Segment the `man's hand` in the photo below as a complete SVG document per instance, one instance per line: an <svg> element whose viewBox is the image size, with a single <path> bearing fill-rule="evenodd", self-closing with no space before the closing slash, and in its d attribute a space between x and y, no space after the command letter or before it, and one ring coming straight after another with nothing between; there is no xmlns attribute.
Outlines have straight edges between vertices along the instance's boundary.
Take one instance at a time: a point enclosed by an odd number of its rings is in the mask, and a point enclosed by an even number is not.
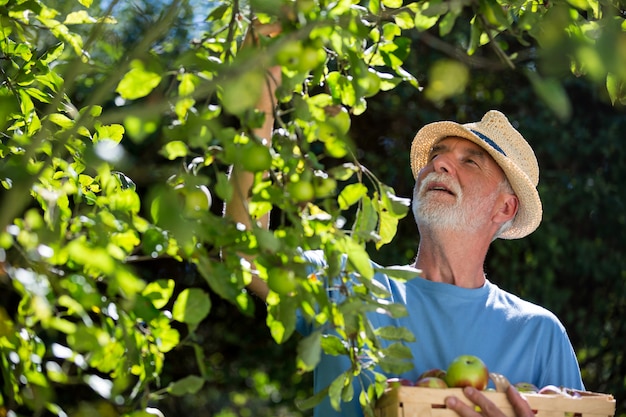
<svg viewBox="0 0 626 417"><path fill-rule="evenodd" d="M446 398L446 406L455 411L462 417L504 417L505 415L499 408L484 395L480 391L470 387L466 387L464 391L465 396L473 403L480 408L480 412L476 411L474 407L469 406L454 396ZM509 386L506 392L509 401L513 407L516 417L533 417L534 414L528 403L513 386Z"/></svg>

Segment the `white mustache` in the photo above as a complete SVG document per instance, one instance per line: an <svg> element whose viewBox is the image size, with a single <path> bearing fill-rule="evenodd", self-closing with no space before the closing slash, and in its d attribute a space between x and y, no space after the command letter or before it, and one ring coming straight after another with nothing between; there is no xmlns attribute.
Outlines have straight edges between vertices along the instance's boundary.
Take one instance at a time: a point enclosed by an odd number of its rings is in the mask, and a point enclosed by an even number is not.
<svg viewBox="0 0 626 417"><path fill-rule="evenodd" d="M442 173L436 172L431 172L424 177L419 187L418 192L418 196L423 197L427 191L429 186L433 183L440 183L444 185L448 190L455 194L458 199L462 197L462 191L460 185L456 182L451 179L450 175Z"/></svg>

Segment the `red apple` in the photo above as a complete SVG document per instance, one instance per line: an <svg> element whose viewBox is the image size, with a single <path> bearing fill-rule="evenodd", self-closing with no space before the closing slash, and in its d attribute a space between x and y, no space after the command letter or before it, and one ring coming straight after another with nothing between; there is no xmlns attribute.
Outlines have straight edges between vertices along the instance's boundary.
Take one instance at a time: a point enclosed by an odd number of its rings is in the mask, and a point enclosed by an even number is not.
<svg viewBox="0 0 626 417"><path fill-rule="evenodd" d="M489 373L487 367L481 359L472 355L461 355L453 360L449 365L446 371L446 376L445 381L449 387L462 387L471 386L479 390L484 390L487 386L489 379Z"/></svg>
<svg viewBox="0 0 626 417"><path fill-rule="evenodd" d="M423 387L436 388L448 388L448 386L446 382L442 379L437 377L430 376L428 377L421 378L416 381L415 386Z"/></svg>
<svg viewBox="0 0 626 417"><path fill-rule="evenodd" d="M391 388L394 388L402 386L414 386L414 384L411 380L404 378L399 378L396 377L392 378L388 378L387 381L387 386Z"/></svg>
<svg viewBox="0 0 626 417"><path fill-rule="evenodd" d="M564 394L563 390L559 387L554 385L547 385L543 387L538 391L539 394L543 394L554 395L552 394L562 395Z"/></svg>
<svg viewBox="0 0 626 417"><path fill-rule="evenodd" d="M434 377L438 378L443 379L445 380L446 372L445 370L438 368L433 368L423 372L417 379L418 380L428 377Z"/></svg>
<svg viewBox="0 0 626 417"><path fill-rule="evenodd" d="M580 396L579 392L574 394L574 390L568 388L555 386L556 385L547 385L543 387L537 392L540 394L556 395L560 395L568 397L576 397Z"/></svg>
<svg viewBox="0 0 626 417"><path fill-rule="evenodd" d="M582 396L581 392L575 389L567 388L568 387L563 387L562 390L563 392L572 397L577 398L581 398Z"/></svg>

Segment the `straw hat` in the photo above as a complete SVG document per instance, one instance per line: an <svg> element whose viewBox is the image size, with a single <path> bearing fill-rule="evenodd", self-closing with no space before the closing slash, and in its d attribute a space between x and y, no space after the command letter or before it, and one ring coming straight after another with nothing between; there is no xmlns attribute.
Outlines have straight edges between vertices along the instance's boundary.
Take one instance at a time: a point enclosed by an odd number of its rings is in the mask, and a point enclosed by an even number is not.
<svg viewBox="0 0 626 417"><path fill-rule="evenodd" d="M410 155L411 167L415 179L418 173L428 162L428 157L433 145L440 140L446 137L459 137L472 141L487 151L503 170L519 200L518 212L510 228L498 237L505 239L514 239L523 237L533 232L538 226L542 217L542 207L537 188L539 176L539 170L537 160L531 147L519 132L512 126L504 114L494 109L485 114L480 122L461 124L450 121L445 121L430 123L418 131L413 141Z"/></svg>

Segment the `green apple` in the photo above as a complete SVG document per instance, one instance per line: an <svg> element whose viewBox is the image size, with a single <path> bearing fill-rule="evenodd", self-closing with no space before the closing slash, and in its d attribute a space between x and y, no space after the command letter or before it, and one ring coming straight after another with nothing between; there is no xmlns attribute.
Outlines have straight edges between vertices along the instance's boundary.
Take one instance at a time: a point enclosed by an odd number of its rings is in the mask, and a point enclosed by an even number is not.
<svg viewBox="0 0 626 417"><path fill-rule="evenodd" d="M272 161L272 157L268 147L254 142L251 142L246 144L240 149L239 160L244 170L252 172L268 171L271 167Z"/></svg>
<svg viewBox="0 0 626 417"><path fill-rule="evenodd" d="M327 176L317 175L313 177L313 184L316 198L325 198L330 196L336 193L337 189L337 183L335 179Z"/></svg>
<svg viewBox="0 0 626 417"><path fill-rule="evenodd" d="M184 200L184 216L191 218L197 218L202 216L208 212L212 204L212 198L210 190L204 185L198 185L185 191Z"/></svg>
<svg viewBox="0 0 626 417"><path fill-rule="evenodd" d="M297 202L307 202L312 200L315 196L315 189L313 185L310 181L302 180L295 182L291 182L286 186L288 194L291 198Z"/></svg>
<svg viewBox="0 0 626 417"><path fill-rule="evenodd" d="M427 377L421 378L416 381L414 385L417 386L421 387L438 388L448 388L448 386L445 380L444 379L432 376Z"/></svg>
<svg viewBox="0 0 626 417"><path fill-rule="evenodd" d="M518 392L525 393L535 393L539 392L539 389L534 384L527 382L519 382L515 384L514 385Z"/></svg>
<svg viewBox="0 0 626 417"><path fill-rule="evenodd" d="M291 295L297 288L297 279L293 271L282 267L273 267L268 270L267 284L271 290L280 295Z"/></svg>
<svg viewBox="0 0 626 417"><path fill-rule="evenodd" d="M449 365L446 371L446 376L445 381L449 387L465 387L470 386L483 391L487 386L489 379L489 375L487 367L481 359L473 355L461 355L454 359Z"/></svg>

